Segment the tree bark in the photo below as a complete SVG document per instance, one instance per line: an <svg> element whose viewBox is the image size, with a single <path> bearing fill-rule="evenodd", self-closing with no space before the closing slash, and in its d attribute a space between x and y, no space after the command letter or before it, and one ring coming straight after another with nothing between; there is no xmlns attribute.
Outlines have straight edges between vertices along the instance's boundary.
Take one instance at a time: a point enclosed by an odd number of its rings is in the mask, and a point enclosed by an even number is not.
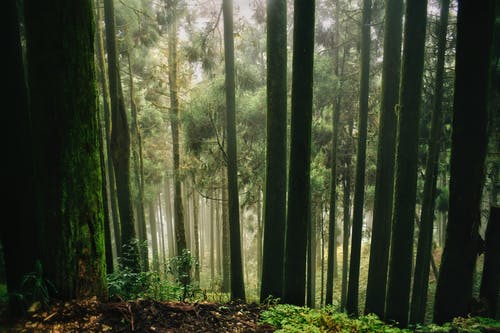
<svg viewBox="0 0 500 333"><path fill-rule="evenodd" d="M105 299L107 292L105 277L106 272L104 246L101 165L99 155L97 93L95 85L93 9L91 1L80 1L76 2L56 1L49 6L45 3L32 0L24 1L28 72L33 132L36 139L35 150L37 189L37 220L40 226L41 258L44 276L54 284L59 298L65 300L96 295Z"/></svg>
<svg viewBox="0 0 500 333"><path fill-rule="evenodd" d="M230 258L231 264L230 268L231 272L230 276L231 282L231 299L236 299L245 300L241 247L239 208L239 198L237 172L236 124L235 119L235 81L234 58L233 16L233 5L232 0L223 0L224 36L225 69L226 109L227 156L227 175L229 226L230 238Z"/></svg>
<svg viewBox="0 0 500 333"><path fill-rule="evenodd" d="M409 299L413 258L413 241L415 214L417 171L419 118L421 97L427 10L427 0L408 0L406 4L403 54L399 106L399 111L396 164L394 194L394 208L392 220L393 225L392 234L386 310L386 318L397 321L401 327L407 326L408 322Z"/></svg>
<svg viewBox="0 0 500 333"><path fill-rule="evenodd" d="M443 85L444 67L449 6L449 0L442 0L441 4L440 19L438 37L438 44L435 85L434 94L434 105L431 123L431 136L429 140L429 150L427 158L422 209L414 277L410 316L410 324L424 323L425 311L427 301L428 285L430 265L432 259L432 244L433 226L435 207L437 174L438 174L439 151L441 146Z"/></svg>
<svg viewBox="0 0 500 333"><path fill-rule="evenodd" d="M152 248L153 270L154 272L159 273L160 273L159 255L158 246L158 241L157 222L154 203L153 202L153 201L149 203L149 219L151 236Z"/></svg>
<svg viewBox="0 0 500 333"><path fill-rule="evenodd" d="M473 272L478 252L478 229L480 222L480 203L484 179L484 165L486 153L487 141L490 53L492 42L495 7L494 1L488 1L480 6L470 0L461 0L458 7L455 90L452 141L450 165L450 192L446 242L443 254L436 294L434 314L434 322L441 323L448 321L457 316L465 316L469 313L472 290Z"/></svg>
<svg viewBox="0 0 500 333"><path fill-rule="evenodd" d="M286 159L287 91L287 9L285 0L273 0L268 2L267 9L267 134L266 166L266 178L264 206L264 236L262 278L260 298L261 302L270 296L281 298L283 290L283 265L286 217Z"/></svg>
<svg viewBox="0 0 500 333"><path fill-rule="evenodd" d="M500 267L498 264L500 260L500 207L491 206L490 211L490 215L485 237L485 254L483 271L480 292L480 297L487 302L487 313L488 317L495 318L497 311L497 307L499 299L500 281Z"/></svg>
<svg viewBox="0 0 500 333"><path fill-rule="evenodd" d="M346 303L346 311L350 314L358 315L359 281L361 246L363 219L364 196L365 184L366 150L367 128L369 88L370 54L371 5L371 0L363 0L361 48L361 65L360 86L359 109L358 134L355 185L351 247L351 253L349 271L349 278Z"/></svg>
<svg viewBox="0 0 500 333"><path fill-rule="evenodd" d="M297 305L304 305L305 299L307 231L308 227L308 216L310 212L310 178L312 107L313 66L314 40L315 0L294 0L293 60L292 87L291 151L290 155L288 199L286 237L285 246L285 267L283 300L287 303Z"/></svg>
<svg viewBox="0 0 500 333"><path fill-rule="evenodd" d="M4 177L7 181L4 199L4 205L12 212L11 219L1 222L0 231L5 267L7 288L9 295L9 311L12 316L22 315L24 311L22 300L15 296L21 293L21 284L23 276L35 270L35 262L39 253L36 234L38 228L35 221L35 190L32 186L35 182L34 171L33 146L28 99L28 94L24 68L18 16L17 1L13 0L7 0L4 6L4 17L1 22L5 38L4 43L5 47L4 56L6 63L5 79L7 83L3 89L4 96L8 97L12 109L4 112L4 120L6 125L3 131L5 146L5 154L9 162L4 164Z"/></svg>
<svg viewBox="0 0 500 333"><path fill-rule="evenodd" d="M131 135L134 143L132 146L135 177L138 194L136 199L137 211L138 236L139 244L139 252L143 271L148 271L149 269L148 249L144 200L144 175L142 153L142 140L141 135L137 121L138 110L134 95L135 94L130 54L127 53L128 66L129 70L129 87L131 111Z"/></svg>
<svg viewBox="0 0 500 333"><path fill-rule="evenodd" d="M384 55L382 73L382 90L381 99L376 177L372 232L368 278L365 308L365 314L374 313L383 319L384 315L389 254L393 197L396 126L397 119L395 110L398 103L400 75L403 0L385 0Z"/></svg>
<svg viewBox="0 0 500 333"><path fill-rule="evenodd" d="M106 39L108 58L108 67L112 121L111 144L110 143L112 161L114 167L121 228L122 254L122 265L134 271L140 271L139 254L134 227L134 216L132 207L130 177L130 135L125 107L123 97L116 46L114 10L113 0L104 0L104 4L106 31Z"/></svg>
<svg viewBox="0 0 500 333"><path fill-rule="evenodd" d="M169 18L168 23L168 48L169 52L168 61L169 68L168 75L170 94L170 123L171 127L173 151L174 183L174 210L175 232L175 239L177 254L182 255L183 251L187 249L186 235L185 231L183 206L181 189L180 160L179 118L178 80L177 73L178 62L177 59L177 12L177 0L166 0ZM183 272L188 276L187 272Z"/></svg>

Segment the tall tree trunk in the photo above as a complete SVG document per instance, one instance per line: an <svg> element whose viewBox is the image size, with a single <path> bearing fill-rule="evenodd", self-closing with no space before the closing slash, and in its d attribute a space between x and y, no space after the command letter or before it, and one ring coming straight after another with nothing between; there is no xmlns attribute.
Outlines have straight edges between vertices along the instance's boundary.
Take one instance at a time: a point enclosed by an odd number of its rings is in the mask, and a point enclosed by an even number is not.
<svg viewBox="0 0 500 333"><path fill-rule="evenodd" d="M333 304L334 275L334 270L336 263L336 255L335 251L336 243L336 232L337 192L337 155L339 132L340 107L341 95L340 91L336 91L335 103L333 112L332 123L333 132L332 137L331 173L329 210L329 224L328 251L327 274L325 304ZM338 78L339 76L339 50L337 46L334 52L335 64L335 73ZM335 43L339 44L339 23L336 21L335 30ZM336 5L338 14L338 2Z"/></svg>
<svg viewBox="0 0 500 333"><path fill-rule="evenodd" d="M106 29L106 37L109 81L112 121L111 141L110 145L115 174L121 229L121 237L123 249L122 254L122 264L135 272L140 270L139 254L134 227L134 217L131 198L130 171L130 136L127 119L127 115L124 103L117 55L115 35L115 25L113 0L104 0L105 19Z"/></svg>
<svg viewBox="0 0 500 333"><path fill-rule="evenodd" d="M256 286L258 290L261 288L261 282L263 266L263 231L262 208L262 189L259 185L258 193L257 206L256 208L257 212L257 230L256 234L257 250L257 254L256 252L257 257L256 261L257 265L257 284Z"/></svg>
<svg viewBox="0 0 500 333"><path fill-rule="evenodd" d="M97 94L95 84L93 10L91 1L66 2L56 0L49 8L46 3L31 0L24 2L28 70L34 138L36 138L35 149L37 189L37 219L40 225L41 254L44 276L54 284L60 298L64 300L91 296L106 297L105 275L106 271L103 228L102 183L99 154Z"/></svg>
<svg viewBox="0 0 500 333"><path fill-rule="evenodd" d="M154 272L159 273L160 271L159 257L158 244L158 239L157 222L155 210L155 206L153 201L152 200L149 204L149 218L151 238L152 248L153 270Z"/></svg>
<svg viewBox="0 0 500 333"><path fill-rule="evenodd" d="M359 283L360 260L363 219L365 177L366 155L367 124L368 112L369 86L370 56L370 40L371 18L371 0L363 0L361 48L361 65L360 86L359 109L358 134L355 185L353 216L350 265L349 268L349 278L346 305L346 311L350 314L358 315Z"/></svg>
<svg viewBox="0 0 500 333"><path fill-rule="evenodd" d="M167 251L165 243L165 232L163 215L162 211L162 207L161 196L159 196L158 199L158 204L159 216L158 220L160 228L161 244L161 258L162 270L165 277L167 274ZM166 221L167 227L168 229L168 224L169 222L167 217ZM167 242L169 241L168 239Z"/></svg>
<svg viewBox="0 0 500 333"><path fill-rule="evenodd" d="M468 315L472 292L473 271L478 253L478 228L480 224L480 203L484 179L484 164L486 155L489 91L489 74L495 7L495 2L490 0L479 6L471 0L460 0L458 8L454 107L452 141L450 165L450 189L449 210L446 240L436 292L434 319L437 323L446 322L457 316Z"/></svg>
<svg viewBox="0 0 500 333"><path fill-rule="evenodd" d="M147 240L146 222L144 204L144 175L142 157L142 142L141 135L137 121L138 110L134 95L134 86L132 69L129 52L127 53L127 57L129 73L129 88L131 112L131 135L134 143L132 146L135 177L138 194L136 199L138 227L139 252L143 271L149 271L148 249Z"/></svg>
<svg viewBox="0 0 500 333"><path fill-rule="evenodd" d="M315 308L315 295L316 265L316 240L315 227L317 215L317 212L315 208L315 213L310 218L308 233L307 256L307 298L306 302L307 306L311 308Z"/></svg>
<svg viewBox="0 0 500 333"><path fill-rule="evenodd" d="M490 206L490 214L485 236L485 249L484 265L480 290L480 295L481 299L485 300L487 304L487 316L494 319L498 310L500 283L500 267L498 264L500 260L500 207Z"/></svg>
<svg viewBox="0 0 500 333"><path fill-rule="evenodd" d="M217 219L216 210L216 204L213 199L210 202L210 272L211 282L214 283L215 279L215 259L216 259L215 255L216 251L215 242L215 234L217 231L217 222L216 217ZM213 198L213 193L212 196Z"/></svg>
<svg viewBox="0 0 500 333"><path fill-rule="evenodd" d="M371 245L365 308L365 314L374 313L383 319L384 314L390 243L393 196L396 131L396 123L397 119L395 109L398 102L399 92L401 53L403 0L385 0L384 50L383 52L382 85L380 113L377 162Z"/></svg>
<svg viewBox="0 0 500 333"><path fill-rule="evenodd" d="M310 179L312 104L313 69L315 5L315 0L294 0L293 62L292 87L291 147L289 176L287 222L285 248L285 267L283 299L287 304L303 305L305 300L306 258L308 219L310 212Z"/></svg>
<svg viewBox="0 0 500 333"><path fill-rule="evenodd" d="M4 120L7 124L2 132L5 136L3 142L7 143L4 151L10 162L4 164L4 174L8 180L7 187L9 195L4 195L4 205L13 213L9 219L2 222L0 228L0 235L3 249L10 314L14 316L22 315L24 311L22 301L17 295L21 294L23 276L35 270L35 261L39 253L37 243L37 226L35 222L35 190L33 186L35 182L33 163L33 147L28 96L22 52L18 17L17 0L7 0L3 7L4 17L1 21L4 37L4 58L7 64L4 79L9 83L5 85L3 92L9 99L12 109L4 112Z"/></svg>
<svg viewBox="0 0 500 333"><path fill-rule="evenodd" d="M199 223L199 197L196 191L193 190L192 194L193 206L193 221L194 227L193 225L194 243L194 256L197 260L195 267L195 280L200 282L200 271L201 259L200 246ZM193 178L193 187L195 182Z"/></svg>
<svg viewBox="0 0 500 333"><path fill-rule="evenodd" d="M168 64L169 68L168 75L170 94L170 123L171 127L173 151L174 183L174 210L175 232L175 242L178 255L182 255L183 251L187 249L186 235L185 231L183 206L181 189L180 158L179 117L178 83L177 70L178 65L177 56L177 13L177 0L166 0L168 13L170 19L168 22L168 51L169 49ZM183 273L189 280L189 273L185 267Z"/></svg>
<svg viewBox="0 0 500 333"><path fill-rule="evenodd" d="M424 53L427 11L427 0L408 0L406 4L403 54L400 93L396 164L394 194L395 201L392 221L393 225L392 234L386 310L386 318L397 321L399 325L405 327L408 323L409 299L413 258L413 239L415 215L417 171L418 145L418 130L424 58Z"/></svg>
<svg viewBox="0 0 500 333"><path fill-rule="evenodd" d="M233 16L233 5L232 0L223 0L224 36L225 70L226 104L227 161L228 201L229 214L230 248L231 272L230 276L231 282L231 298L244 300L245 296L241 249L239 207L239 198L237 172L236 122L235 121L235 81L234 58Z"/></svg>
<svg viewBox="0 0 500 333"><path fill-rule="evenodd" d="M267 135L265 199L264 206L264 236L262 277L260 298L262 302L269 296L281 298L283 290L283 265L286 217L286 142L287 108L287 15L286 0L270 0L267 6L267 109Z"/></svg>
<svg viewBox="0 0 500 333"><path fill-rule="evenodd" d="M219 229L217 233L219 240L215 242L219 247L219 257L220 265L217 266L221 268L222 276L222 292L230 292L230 247L229 245L230 241L229 230L228 207L228 198L227 189L222 185L221 191L221 195L222 199L220 207L220 211L221 217L219 220ZM225 170L223 168L223 180L225 184L227 182Z"/></svg>
<svg viewBox="0 0 500 333"><path fill-rule="evenodd" d="M345 311L347 295L348 275L348 267L350 231L351 224L350 221L351 215L350 211L351 197L351 169L352 159L351 152L347 151L345 154L344 166L343 193L343 254L342 277L341 304L341 309ZM348 120L349 132L347 138L347 149L353 146L351 141L353 130L353 118L351 114Z"/></svg>
<svg viewBox="0 0 500 333"><path fill-rule="evenodd" d="M97 69L101 86L103 101L103 113L99 112L99 130L100 158L102 174L102 191L104 211L105 250L106 252L106 266L107 274L113 273L114 265L110 224L113 223L113 218L114 214L112 205L110 199L112 188L110 187L108 163L109 157L109 147L107 121L110 113L109 94L109 89L106 76L103 35L101 25L101 15L100 2L95 1L94 4L96 28L96 39L95 43L96 47Z"/></svg>
<svg viewBox="0 0 500 333"><path fill-rule="evenodd" d="M410 316L410 324L424 323L425 311L427 300L429 273L432 256L432 240L436 193L436 186L438 170L439 152L441 144L442 120L443 80L449 6L449 0L441 0L440 21L438 35L438 44L435 85L434 94L434 105L431 123L431 135L429 141L429 150L427 158L422 209L415 268Z"/></svg>
<svg viewBox="0 0 500 333"><path fill-rule="evenodd" d="M164 185L165 197L164 199L165 203L165 220L166 226L167 240L168 256L173 257L178 254L174 235L175 233L174 231L175 227L172 214L172 206L171 193L170 182L167 178Z"/></svg>

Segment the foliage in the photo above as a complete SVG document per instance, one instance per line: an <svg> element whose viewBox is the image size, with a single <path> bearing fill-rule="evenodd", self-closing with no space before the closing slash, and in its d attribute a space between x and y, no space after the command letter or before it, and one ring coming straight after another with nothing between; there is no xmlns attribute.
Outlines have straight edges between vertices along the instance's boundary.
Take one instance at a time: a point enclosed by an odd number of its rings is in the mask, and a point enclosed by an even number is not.
<svg viewBox="0 0 500 333"><path fill-rule="evenodd" d="M196 293L199 289L196 284L191 284L189 273L197 262L188 250L184 250L181 255L171 258L167 265L167 270L173 280L162 276L157 272L148 271L144 272L135 272L124 265L120 265L120 269L108 275L108 289L110 297L126 300L142 298L158 300L178 300L183 301L188 298L194 298Z"/></svg>
<svg viewBox="0 0 500 333"><path fill-rule="evenodd" d="M24 301L30 304L39 304L44 308L48 307L50 301L50 297L51 293L55 293L56 291L55 287L52 282L44 277L42 264L38 259L35 264L35 271L29 273L24 276L21 282L21 295L19 295Z"/></svg>
<svg viewBox="0 0 500 333"><path fill-rule="evenodd" d="M180 293L178 297L180 301L184 301L188 296L194 297L194 293L198 288L193 284L191 284L190 273L193 267L198 264L196 258L192 256L189 250L183 248L181 255L173 257L169 260L168 265L168 271L174 278L175 283L180 287Z"/></svg>
<svg viewBox="0 0 500 333"><path fill-rule="evenodd" d="M376 315L372 314L361 316L357 318L351 318L345 313L336 311L336 309L330 306L319 309L313 309L285 304L281 304L272 307L262 313L260 318L262 323L269 324L278 328L277 332L388 332L445 332L476 333L483 332L487 329L495 328L500 328L500 322L491 319L478 317L464 318L456 318L450 323L446 323L442 327L434 324L426 325L420 325L407 329L400 329L393 325L385 323L379 319Z"/></svg>

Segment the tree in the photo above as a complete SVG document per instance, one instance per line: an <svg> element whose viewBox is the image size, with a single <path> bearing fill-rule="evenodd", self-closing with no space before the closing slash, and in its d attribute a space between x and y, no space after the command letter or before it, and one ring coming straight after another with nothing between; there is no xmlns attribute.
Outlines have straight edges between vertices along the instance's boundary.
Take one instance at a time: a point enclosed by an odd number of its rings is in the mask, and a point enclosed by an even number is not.
<svg viewBox="0 0 500 333"><path fill-rule="evenodd" d="M458 316L466 316L469 312L472 295L473 273L478 253L478 228L480 224L480 203L484 177L484 166L487 143L487 136L490 60L494 21L495 1L488 1L479 7L471 0L459 0L458 7L454 106L451 155L450 161L449 210L446 240L436 292L434 315L434 321L440 324Z"/></svg>
<svg viewBox="0 0 500 333"><path fill-rule="evenodd" d="M402 20L403 0L386 0L385 11L382 81L377 162L371 245L365 309L365 313L374 313L382 318L384 314L389 253L393 196L396 125L397 119L395 109L398 102L400 75L402 29Z"/></svg>
<svg viewBox="0 0 500 333"><path fill-rule="evenodd" d="M338 45L334 51L335 71L335 75L340 81L339 88L336 94L333 109L332 126L331 171L330 196L329 207L329 222L328 251L327 274L325 304L332 304L333 300L334 279L336 263L336 232L337 192L337 182L338 174L337 169L338 157L338 146L340 125L339 127L342 91L341 91L344 72L345 57L342 58L342 66L340 66L339 53L340 46ZM339 35L340 25L338 21L335 25L335 35L334 39L335 43L340 44L340 33ZM340 9L339 1L336 4L336 13L339 17Z"/></svg>
<svg viewBox="0 0 500 333"><path fill-rule="evenodd" d="M106 40L110 96L112 126L110 148L115 174L120 221L121 225L122 257L122 264L134 271L139 271L140 267L139 254L134 227L134 218L131 195L130 172L130 134L125 107L116 48L114 8L113 0L105 0L104 5L106 32Z"/></svg>
<svg viewBox="0 0 500 333"><path fill-rule="evenodd" d="M100 1L94 1L95 10L96 32L96 47L97 69L101 89L102 99L102 111L99 115L100 133L100 147L101 163L103 182L102 186L103 190L105 236L106 258L106 266L108 275L114 271L114 265L111 235L111 228L110 223L113 223L116 248L116 252L119 257L120 253L119 250L121 247L121 240L119 232L119 228L116 205L116 195L114 185L114 175L109 145L110 137L110 112L109 89L105 64L103 29L101 23L101 14ZM104 123L104 128L101 124Z"/></svg>
<svg viewBox="0 0 500 333"><path fill-rule="evenodd" d="M226 102L226 123L227 145L227 152L226 156L227 168L228 206L229 220L230 248L231 272L230 276L231 280L231 299L238 299L245 300L245 296L241 250L239 210L239 198L237 172L236 122L235 119L235 83L234 58L233 16L233 5L232 0L223 0L224 36L225 74Z"/></svg>
<svg viewBox="0 0 500 333"><path fill-rule="evenodd" d="M157 222L154 201L152 200L149 204L149 218L151 238L152 248L152 266L154 272L160 273L160 267L158 243L158 239Z"/></svg>
<svg viewBox="0 0 500 333"><path fill-rule="evenodd" d="M311 206L310 199L310 180L312 101L314 34L314 27L315 1L301 0L294 0L293 60L292 91L291 144L289 174L287 221L285 248L284 284L283 299L288 304L303 305L305 300L306 256L307 232Z"/></svg>
<svg viewBox="0 0 500 333"><path fill-rule="evenodd" d="M127 56L129 80L129 89L130 99L131 119L130 134L133 140L132 151L133 166L135 177L137 192L135 200L139 246L139 253L143 271L149 271L149 264L147 242L146 220L145 216L144 199L144 170L143 163L142 142L141 133L137 122L138 108L135 98L134 82L129 51L127 52Z"/></svg>
<svg viewBox="0 0 500 333"><path fill-rule="evenodd" d="M370 56L371 4L371 0L363 0L363 4L361 34L361 63L359 109L358 135L355 186L353 216L351 247L351 256L349 270L349 280L347 293L346 308L347 312L351 314L358 314L359 275L363 218L364 195L365 185L366 147L368 110L369 88Z"/></svg>
<svg viewBox="0 0 500 333"><path fill-rule="evenodd" d="M56 0L50 7L45 2L24 1L28 71L35 149L37 189L37 220L40 226L41 260L44 276L54 284L57 291L57 297L64 300L96 295L102 298L106 297L103 221L103 207L101 187L101 169L99 153L97 96L95 86L93 13L92 1L65 2Z"/></svg>
<svg viewBox="0 0 500 333"><path fill-rule="evenodd" d="M392 231L389 273L386 308L386 318L397 321L401 326L406 326L408 322L408 316L412 261L413 255L413 240L415 213L418 146L418 131L424 58L424 51L427 11L427 0L408 0L406 4L403 54L399 103L399 110L394 196L394 206L392 220Z"/></svg>
<svg viewBox="0 0 500 333"><path fill-rule="evenodd" d="M429 274L432 246L433 225L436 194L436 186L438 170L439 152L441 144L442 122L443 81L449 6L449 0L441 0L441 6L438 39L435 86L434 91L434 105L432 114L431 129L431 135L429 141L429 150L426 165L423 199L416 260L414 277L410 316L410 324L423 323L427 298Z"/></svg>
<svg viewBox="0 0 500 333"><path fill-rule="evenodd" d="M270 0L267 6L267 134L266 169L265 202L264 211L264 241L261 294L260 296L261 302L270 296L281 298L283 290L283 266L284 244L286 217L286 130L287 108L287 38L286 27L287 19L286 0Z"/></svg>
<svg viewBox="0 0 500 333"><path fill-rule="evenodd" d="M480 297L487 302L487 315L492 318L498 317L497 315L499 310L498 305L499 305L500 273L498 262L500 258L500 249L498 245L500 238L500 211L500 207L491 206L489 219L485 235L485 253L483 271L480 290Z"/></svg>
<svg viewBox="0 0 500 333"><path fill-rule="evenodd" d="M5 58L8 64L5 79L10 83L5 86L4 95L10 97L13 109L5 113L6 127L4 133L4 142L11 142L6 145L6 154L11 162L6 163L4 172L8 181L9 195L5 195L5 207L9 207L14 213L9 220L3 223L0 229L5 265L7 287L9 294L9 309L12 315L20 315L24 310L20 299L14 295L21 293L21 283L23 276L34 270L37 250L36 235L37 227L34 222L35 216L35 202L33 158L32 135L30 128L30 114L21 45L18 16L17 1L9 0L5 6L6 19L2 19L2 29L6 37L6 47Z"/></svg>

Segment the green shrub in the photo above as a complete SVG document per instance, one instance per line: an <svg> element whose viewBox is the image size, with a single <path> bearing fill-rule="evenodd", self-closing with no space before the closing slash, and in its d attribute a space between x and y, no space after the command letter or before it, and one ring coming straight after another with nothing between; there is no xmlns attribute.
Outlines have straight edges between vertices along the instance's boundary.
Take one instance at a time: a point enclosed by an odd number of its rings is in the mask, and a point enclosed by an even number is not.
<svg viewBox="0 0 500 333"><path fill-rule="evenodd" d="M415 327L407 329L401 329L389 324L383 322L377 316L373 314L366 315L355 318L349 317L346 313L340 312L330 306L319 309L313 309L285 304L281 304L271 307L262 313L260 319L262 323L273 325L278 329L277 332L317 332L368 333L373 332L396 333L414 332L429 333L447 332L460 333L476 333L485 332L487 328L500 328L500 322L490 319L478 317L464 318L456 318L453 322L440 326L433 324L423 326L419 325Z"/></svg>

